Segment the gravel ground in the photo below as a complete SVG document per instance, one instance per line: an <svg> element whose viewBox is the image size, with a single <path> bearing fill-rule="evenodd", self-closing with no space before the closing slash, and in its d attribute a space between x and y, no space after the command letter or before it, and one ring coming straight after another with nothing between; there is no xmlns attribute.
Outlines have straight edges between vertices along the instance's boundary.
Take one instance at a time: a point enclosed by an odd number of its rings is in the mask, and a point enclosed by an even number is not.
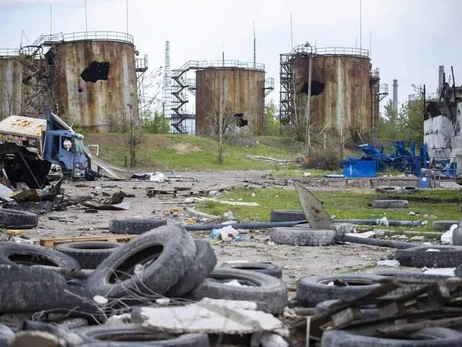
<svg viewBox="0 0 462 347"><path fill-rule="evenodd" d="M200 172L176 172L177 181L162 184L146 181L101 181L65 182L62 186L65 190L65 194L73 198L90 194L97 194L101 198L103 192L111 194L121 191L135 196L123 200L131 202L131 209L122 211L110 211L100 210L96 213L85 213L85 208L79 205L73 206L64 211L56 211L40 216L38 228L27 230L27 237L35 239L54 237L99 235L108 233L108 224L111 219L142 218L153 218L166 219L169 224L186 224L189 217L185 214L184 207L191 205L182 204L184 197L174 198L170 195L148 198L146 188L169 189L176 187L190 187L194 190L210 189L241 184L246 180L256 182L265 180L266 171L242 171L222 172L202 171ZM304 247L269 244L268 229L246 231L242 236L244 241L224 243L214 246L219 262L236 261L271 261L283 267L285 280L291 289L299 277L320 274L344 273L369 268L379 260L385 259L392 253L391 249L363 245L347 244L323 247ZM211 240L207 231L192 232L194 238ZM314 190L323 188L313 186ZM286 189L292 189L291 185Z"/></svg>

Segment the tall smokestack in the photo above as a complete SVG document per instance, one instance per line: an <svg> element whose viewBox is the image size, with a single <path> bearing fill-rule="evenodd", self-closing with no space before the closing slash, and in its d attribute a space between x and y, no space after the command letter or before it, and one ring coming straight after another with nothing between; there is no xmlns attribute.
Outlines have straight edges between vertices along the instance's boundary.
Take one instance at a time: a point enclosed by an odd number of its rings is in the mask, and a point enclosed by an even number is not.
<svg viewBox="0 0 462 347"><path fill-rule="evenodd" d="M441 88L444 82L444 66L439 66L438 84L438 90L441 90Z"/></svg>
<svg viewBox="0 0 462 347"><path fill-rule="evenodd" d="M394 110L397 111L398 109L398 81L399 80L395 79L393 81L393 96L392 105Z"/></svg>

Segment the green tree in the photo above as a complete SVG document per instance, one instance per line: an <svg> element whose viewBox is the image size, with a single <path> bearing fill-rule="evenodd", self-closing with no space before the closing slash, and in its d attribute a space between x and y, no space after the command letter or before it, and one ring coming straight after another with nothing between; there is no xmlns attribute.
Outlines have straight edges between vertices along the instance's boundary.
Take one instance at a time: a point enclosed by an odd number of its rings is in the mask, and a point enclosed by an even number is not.
<svg viewBox="0 0 462 347"><path fill-rule="evenodd" d="M153 117L150 112L146 114L146 116L142 123L142 128L144 132L152 134L162 134L170 132L170 125L163 112L159 111L155 111Z"/></svg>
<svg viewBox="0 0 462 347"><path fill-rule="evenodd" d="M264 135L269 136L279 136L280 134L280 123L278 117L278 112L277 107L273 99L271 99L269 103L265 105L265 114Z"/></svg>

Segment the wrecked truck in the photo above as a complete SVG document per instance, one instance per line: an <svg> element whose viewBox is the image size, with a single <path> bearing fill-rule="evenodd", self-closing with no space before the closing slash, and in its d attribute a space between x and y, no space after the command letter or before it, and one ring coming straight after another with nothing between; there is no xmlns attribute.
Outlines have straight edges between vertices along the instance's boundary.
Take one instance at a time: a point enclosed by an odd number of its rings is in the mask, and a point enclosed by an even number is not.
<svg viewBox="0 0 462 347"><path fill-rule="evenodd" d="M63 175L69 177L76 179L85 177L87 162L83 140L83 135L77 133L61 119L56 115L52 113L49 107L45 107L44 111L46 119L33 118L13 115L8 117L0 122L0 139L6 142L13 142L35 153L42 159L49 160L52 164L52 170L57 167L61 168Z"/></svg>

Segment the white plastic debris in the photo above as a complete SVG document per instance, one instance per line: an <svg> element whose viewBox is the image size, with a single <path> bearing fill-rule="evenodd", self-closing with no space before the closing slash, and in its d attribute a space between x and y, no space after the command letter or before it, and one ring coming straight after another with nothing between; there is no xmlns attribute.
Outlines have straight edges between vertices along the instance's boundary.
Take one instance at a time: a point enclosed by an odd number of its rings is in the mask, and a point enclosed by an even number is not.
<svg viewBox="0 0 462 347"><path fill-rule="evenodd" d="M287 347L289 346L288 342L286 342L282 336L274 334L266 333L264 333L261 337L260 342L263 347Z"/></svg>
<svg viewBox="0 0 462 347"><path fill-rule="evenodd" d="M231 226L227 226L221 229L220 228L221 238L224 241L229 241L233 238L237 238L235 237L239 236L239 232Z"/></svg>
<svg viewBox="0 0 462 347"><path fill-rule="evenodd" d="M256 195L256 194L252 192L251 195L251 197L255 197Z"/></svg>
<svg viewBox="0 0 462 347"><path fill-rule="evenodd" d="M229 212L225 212L224 215L225 218L232 219L234 218L232 211L227 211Z"/></svg>
<svg viewBox="0 0 462 347"><path fill-rule="evenodd" d="M226 285L238 287L242 287L245 286L241 284L238 280L234 279L235 280L232 280L228 282L224 283Z"/></svg>
<svg viewBox="0 0 462 347"><path fill-rule="evenodd" d="M210 191L209 191L208 195L211 197L213 197L217 195L218 193L218 191L216 190L212 190Z"/></svg>
<svg viewBox="0 0 462 347"><path fill-rule="evenodd" d="M453 276L455 275L455 269L457 268L432 268L430 269L424 268L423 271L425 274L434 275Z"/></svg>
<svg viewBox="0 0 462 347"><path fill-rule="evenodd" d="M103 296L99 295L95 295L93 298L93 301L99 305L106 305L109 301L108 299Z"/></svg>
<svg viewBox="0 0 462 347"><path fill-rule="evenodd" d="M425 251L428 252L440 252L440 250L438 249L433 248L429 248Z"/></svg>
<svg viewBox="0 0 462 347"><path fill-rule="evenodd" d="M311 173L310 172L306 172L302 175L305 177L310 177L311 175Z"/></svg>
<svg viewBox="0 0 462 347"><path fill-rule="evenodd" d="M382 225L386 227L389 227L389 223L388 219L384 216L383 218L379 219L376 220L376 224L378 225Z"/></svg>
<svg viewBox="0 0 462 347"><path fill-rule="evenodd" d="M400 265L399 261L397 260L380 260L382 261L377 261L376 264L378 266L384 266L395 267L399 267Z"/></svg>
<svg viewBox="0 0 462 347"><path fill-rule="evenodd" d="M452 224L454 225L451 225L450 229L444 233L443 234L441 237L441 241L443 244L447 244L452 245L453 243L452 238L453 240L453 233L456 228L457 228L457 224Z"/></svg>
<svg viewBox="0 0 462 347"><path fill-rule="evenodd" d="M170 303L170 299L168 298L159 298L161 299L156 299L155 302L160 305L166 305Z"/></svg>
<svg viewBox="0 0 462 347"><path fill-rule="evenodd" d="M168 180L167 176L160 172L154 172L150 177L150 181L153 182L162 183L168 181Z"/></svg>
<svg viewBox="0 0 462 347"><path fill-rule="evenodd" d="M136 264L134 270L134 274L137 276L141 276L142 272L143 272L144 266L143 264Z"/></svg>
<svg viewBox="0 0 462 347"><path fill-rule="evenodd" d="M415 212L411 211L408 213L408 215L413 216L417 215L416 214Z"/></svg>
<svg viewBox="0 0 462 347"><path fill-rule="evenodd" d="M125 324L130 323L131 318L131 314L129 313L125 313L123 314L110 316L105 324Z"/></svg>

